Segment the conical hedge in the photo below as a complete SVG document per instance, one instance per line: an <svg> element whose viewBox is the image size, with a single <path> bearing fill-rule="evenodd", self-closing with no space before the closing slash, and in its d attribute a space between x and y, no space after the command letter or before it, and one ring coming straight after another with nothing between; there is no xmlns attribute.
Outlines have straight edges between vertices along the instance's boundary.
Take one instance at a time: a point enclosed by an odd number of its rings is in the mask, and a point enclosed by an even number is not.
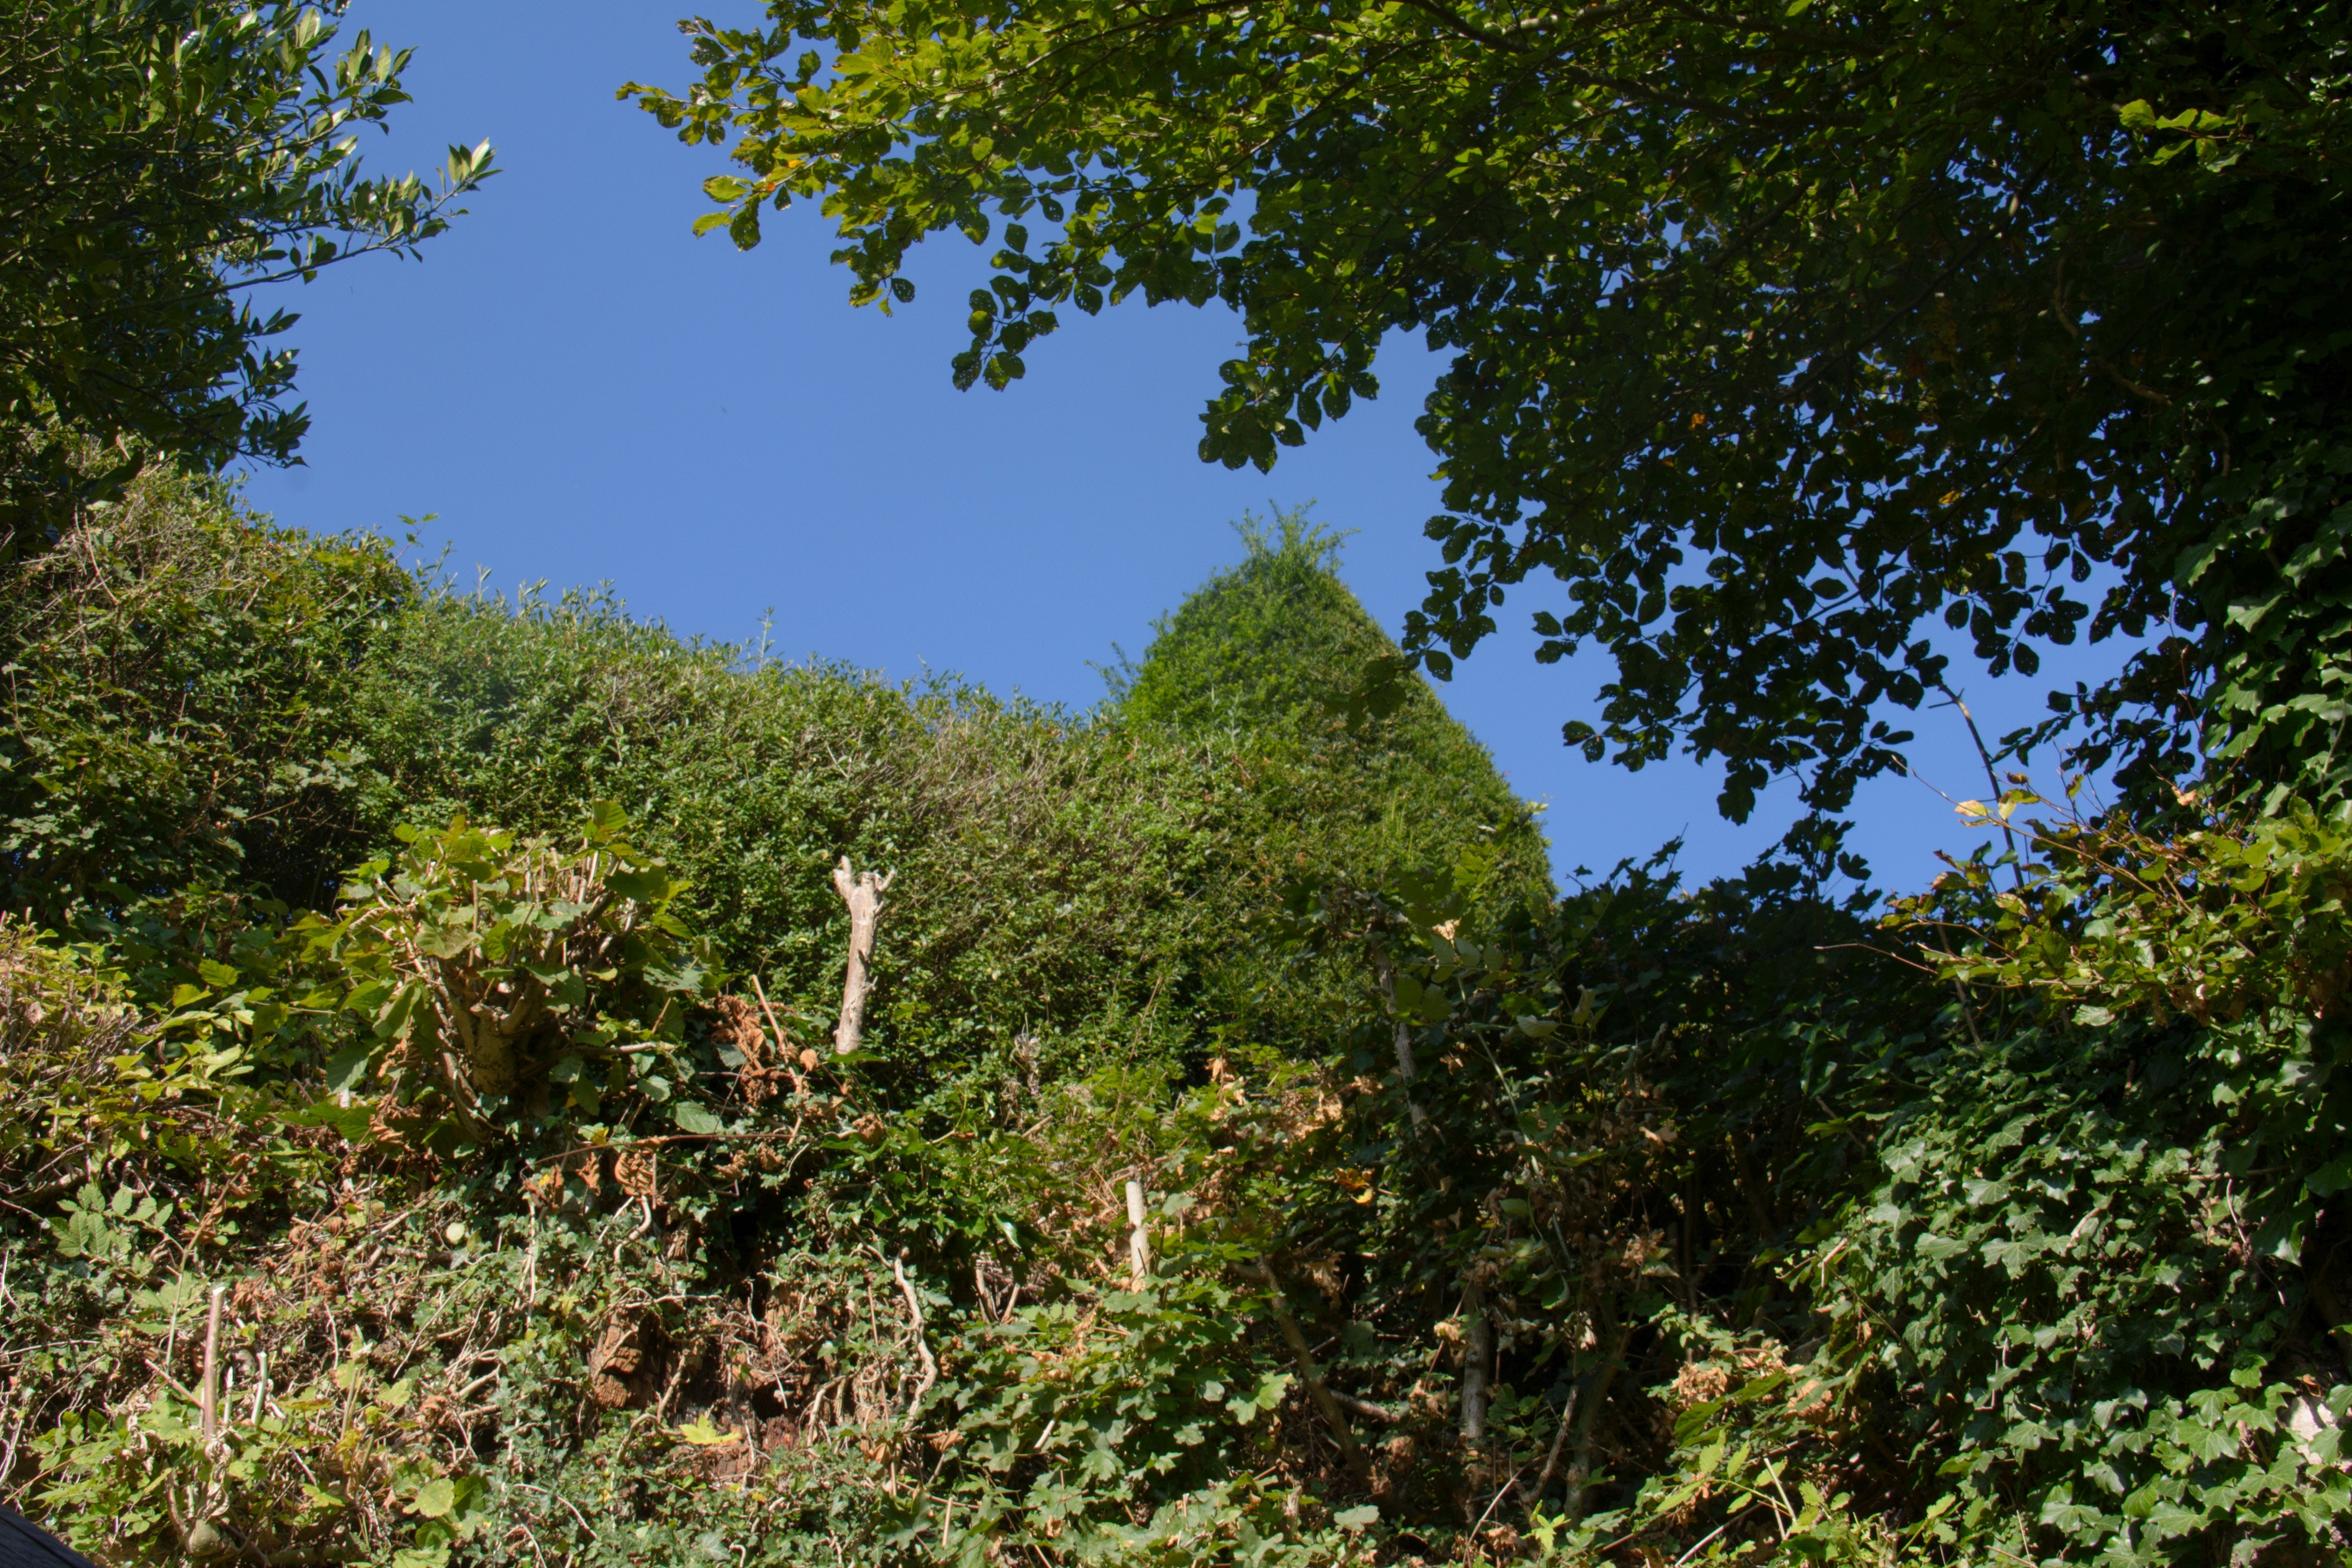
<svg viewBox="0 0 2352 1568"><path fill-rule="evenodd" d="M1162 726L1207 741L1228 737L1240 747L1297 762L1282 780L1263 853L1297 869L1375 884L1405 873L1459 869L1490 904L1550 897L1547 848L1531 807L1514 794L1488 753L1417 675L1405 679L1402 704L1383 716L1349 718L1348 701L1374 663L1399 649L1337 573L1343 536L1318 528L1296 511L1237 525L1246 551L1241 563L1213 577L1160 622L1143 660L1114 673L1114 704L1129 724Z"/></svg>

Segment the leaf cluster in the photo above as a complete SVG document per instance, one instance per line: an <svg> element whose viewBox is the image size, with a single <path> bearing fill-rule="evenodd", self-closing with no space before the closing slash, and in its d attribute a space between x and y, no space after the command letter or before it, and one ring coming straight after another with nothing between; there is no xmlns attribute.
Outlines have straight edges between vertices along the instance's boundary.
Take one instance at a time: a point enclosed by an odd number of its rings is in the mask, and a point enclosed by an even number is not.
<svg viewBox="0 0 2352 1568"><path fill-rule="evenodd" d="M357 133L382 125L401 102L408 52L337 35L344 4L245 5L209 0L14 0L0 11L0 78L11 85L0 112L0 204L10 233L0 259L0 526L15 552L56 538L87 500L111 496L130 472L157 457L207 473L239 456L289 462L309 422L301 406L289 404L295 354L270 345L296 319L283 308L257 312L244 291L375 251L411 256L462 210L456 204L492 173L489 147L452 148L438 182L363 173Z"/></svg>

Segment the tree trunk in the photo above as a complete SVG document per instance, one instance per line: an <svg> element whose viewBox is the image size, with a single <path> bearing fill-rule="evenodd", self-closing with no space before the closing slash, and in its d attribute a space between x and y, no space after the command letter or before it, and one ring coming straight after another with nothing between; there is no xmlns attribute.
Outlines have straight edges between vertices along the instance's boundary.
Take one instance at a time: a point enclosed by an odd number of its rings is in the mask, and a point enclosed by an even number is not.
<svg viewBox="0 0 2352 1568"><path fill-rule="evenodd" d="M1490 1396L1490 1381L1493 1354L1492 1327L1485 1308L1483 1290L1474 1281L1468 1287L1465 1301L1463 1343L1465 1349L1461 1395L1460 1432L1465 1445L1475 1448L1483 1441Z"/></svg>
<svg viewBox="0 0 2352 1568"><path fill-rule="evenodd" d="M1397 1006L1392 958L1384 945L1377 949L1376 960L1379 983L1393 1022L1393 1051L1411 1128L1418 1132L1425 1121L1425 1113L1413 1098L1412 1085L1417 1074L1409 1026Z"/></svg>

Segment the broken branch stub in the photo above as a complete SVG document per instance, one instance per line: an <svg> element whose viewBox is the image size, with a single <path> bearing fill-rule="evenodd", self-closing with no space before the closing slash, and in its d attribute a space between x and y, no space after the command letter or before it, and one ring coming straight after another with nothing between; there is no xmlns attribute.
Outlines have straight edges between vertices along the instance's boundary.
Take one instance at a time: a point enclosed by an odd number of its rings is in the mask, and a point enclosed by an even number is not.
<svg viewBox="0 0 2352 1568"><path fill-rule="evenodd" d="M1129 1179L1125 1185L1126 1202L1130 1228L1129 1253L1133 1281L1136 1289L1140 1290L1150 1281L1150 1260L1144 1190L1140 1182Z"/></svg>
<svg viewBox="0 0 2352 1568"><path fill-rule="evenodd" d="M208 1452L219 1435L218 1407L219 1385L218 1349L226 1287L215 1285L210 1291L208 1316L203 1354L200 1413L200 1428L203 1440Z"/></svg>
<svg viewBox="0 0 2352 1568"><path fill-rule="evenodd" d="M892 883L896 873L879 874L871 870L854 874L849 858L844 854L833 873L834 883L847 907L851 922L851 936L840 1016L835 1037L835 1054L855 1052L860 1043L866 1001L872 986L871 963L882 894Z"/></svg>

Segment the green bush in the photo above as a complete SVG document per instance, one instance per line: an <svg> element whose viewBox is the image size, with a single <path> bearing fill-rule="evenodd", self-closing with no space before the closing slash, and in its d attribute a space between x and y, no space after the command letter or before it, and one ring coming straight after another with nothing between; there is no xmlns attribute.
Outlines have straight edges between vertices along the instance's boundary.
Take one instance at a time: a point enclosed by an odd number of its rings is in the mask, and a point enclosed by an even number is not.
<svg viewBox="0 0 2352 1568"><path fill-rule="evenodd" d="M1265 791L1272 808L1252 821L1259 856L1314 877L1338 876L1372 885L1457 864L1471 848L1488 859L1477 903L1490 912L1550 898L1546 845L1528 804L1511 794L1485 748L1446 711L1423 679L1403 671L1397 647L1336 575L1342 537L1319 530L1295 511L1239 525L1244 560L1213 578L1160 622L1142 662L1113 671L1115 705L1127 720L1273 754L1280 771ZM1367 680L1384 680L1376 704L1365 701Z"/></svg>
<svg viewBox="0 0 2352 1568"><path fill-rule="evenodd" d="M11 705L0 742L0 860L10 907L56 927L193 888L241 887L310 907L331 900L336 873L360 856L344 802L352 785L356 679L387 628L419 598L415 583L374 538L316 538L277 528L236 510L218 482L155 476L131 487L120 506L91 507L91 524L58 548L7 565L0 595L0 640L10 681Z"/></svg>
<svg viewBox="0 0 2352 1568"><path fill-rule="evenodd" d="M391 852L400 826L467 819L526 835L570 832L591 800L617 801L644 845L685 880L722 967L761 976L782 1010L802 1021L829 1018L841 984L840 904L829 877L838 857L895 869L870 1036L901 1070L922 1078L1038 1038L1053 1069L1102 1055L1204 1057L1214 1037L1307 1055L1328 1048L1333 1017L1362 998L1364 980L1269 951L1249 930L1286 883L1312 871L1367 880L1487 854L1498 901L1543 894L1542 841L1482 754L1425 693L1365 745L1299 708L1247 728L1203 732L1147 714L1077 715L997 699L953 682L896 688L835 667L777 666L732 647L685 643L593 595L503 604L419 586L372 539L309 540L239 516L216 486L154 480L74 547L20 568L3 627L19 683L0 787L12 899L51 926L119 931L160 908L187 929L191 889L322 909L351 866ZM1275 567L1338 629L1321 664L1336 681L1372 629L1303 534L1276 552L1257 542L1239 581ZM1148 686L1192 656L1207 611L1234 601L1223 579L1178 616L1143 666ZM1273 643L1219 654L1228 668L1281 667L1297 650Z"/></svg>

